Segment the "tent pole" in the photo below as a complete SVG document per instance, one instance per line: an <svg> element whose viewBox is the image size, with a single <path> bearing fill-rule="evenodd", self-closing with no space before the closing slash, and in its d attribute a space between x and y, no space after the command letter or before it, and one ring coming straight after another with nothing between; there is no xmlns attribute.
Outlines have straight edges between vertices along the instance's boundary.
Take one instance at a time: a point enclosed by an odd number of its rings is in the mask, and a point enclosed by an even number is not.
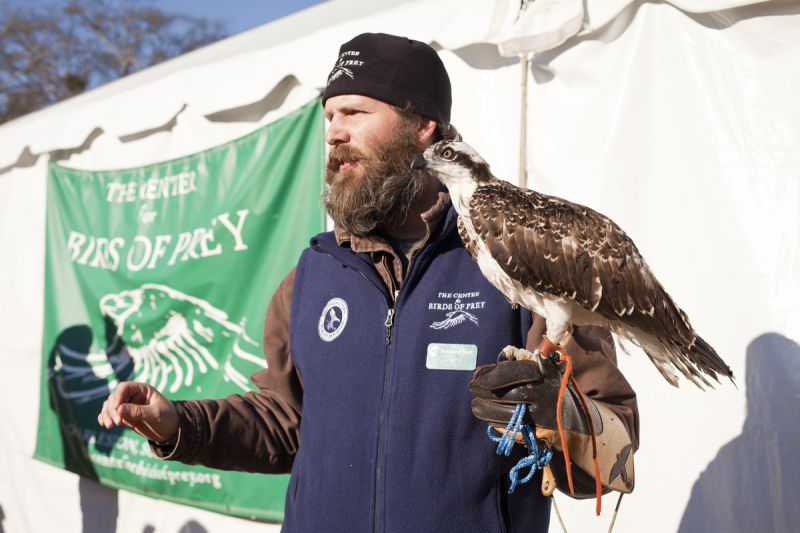
<svg viewBox="0 0 800 533"><path fill-rule="evenodd" d="M522 68L521 75L521 83L520 120L520 133L519 137L520 141L519 154L519 179L518 177L519 187L527 188L526 172L527 160L526 162L527 143L526 139L527 123L527 91L528 69L528 53L520 55L520 63Z"/></svg>

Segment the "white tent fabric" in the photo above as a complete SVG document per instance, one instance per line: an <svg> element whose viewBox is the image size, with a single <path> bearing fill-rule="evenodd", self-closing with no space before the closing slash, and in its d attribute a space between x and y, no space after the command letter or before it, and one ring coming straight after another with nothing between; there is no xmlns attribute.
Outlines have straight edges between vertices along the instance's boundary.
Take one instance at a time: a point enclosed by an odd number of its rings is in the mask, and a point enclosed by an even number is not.
<svg viewBox="0 0 800 533"><path fill-rule="evenodd" d="M602 2L586 2L579 0L497 0L495 6L487 40L497 44L502 56L514 56L544 51L554 48L565 42L569 38L578 34L589 34L605 25L636 0L609 0ZM669 3L688 13L712 13L714 17L724 19L737 16L733 8L759 3L751 0L685 1L677 0Z"/></svg>
<svg viewBox="0 0 800 533"><path fill-rule="evenodd" d="M800 465L785 443L800 441L800 421L797 416L800 315L800 105L795 94L800 78L800 2L585 1L583 24L574 36L532 55L529 81L527 155L530 186L592 206L614 218L635 239L650 265L699 330L735 370L738 389L724 383L715 391L703 393L686 384L677 391L665 383L638 349L619 363L639 394L642 428L635 492L624 499L615 531L659 531L748 530L755 516L766 530L782 530L800 519L786 480ZM5 407L0 422L0 524L5 531L100 531L141 532L149 526L156 531L270 531L278 528L102 488L31 459L35 440L41 350L46 162L52 157L69 166L90 169L129 167L181 156L233 139L275 119L309 100L323 84L341 43L362 31L386 31L431 42L440 52L454 83L453 121L502 178L515 179L518 153L519 73L517 59L501 57L497 45L510 2L435 0L408 2L381 0L366 8L354 0L327 2L67 101L0 127L0 296L0 401ZM570 531L605 531L615 499L605 497L603 516L594 518L593 504L559 497L559 506ZM738 491L740 485L761 488L750 493Z"/></svg>

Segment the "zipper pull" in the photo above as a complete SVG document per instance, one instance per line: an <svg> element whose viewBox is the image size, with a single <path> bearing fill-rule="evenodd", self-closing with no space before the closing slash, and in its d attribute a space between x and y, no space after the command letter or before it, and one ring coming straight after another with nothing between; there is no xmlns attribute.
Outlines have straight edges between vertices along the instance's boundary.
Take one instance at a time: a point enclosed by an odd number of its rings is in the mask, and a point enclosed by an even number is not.
<svg viewBox="0 0 800 533"><path fill-rule="evenodd" d="M394 310L393 308L388 308L387 315L385 323L386 331L386 343L387 345L391 343L391 330L393 322Z"/></svg>

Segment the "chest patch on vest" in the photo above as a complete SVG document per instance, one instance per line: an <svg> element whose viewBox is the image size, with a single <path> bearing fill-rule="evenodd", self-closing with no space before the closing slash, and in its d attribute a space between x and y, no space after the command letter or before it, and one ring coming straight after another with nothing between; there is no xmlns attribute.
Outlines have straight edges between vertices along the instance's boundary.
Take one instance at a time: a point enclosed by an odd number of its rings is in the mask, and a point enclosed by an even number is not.
<svg viewBox="0 0 800 533"><path fill-rule="evenodd" d="M321 339L327 342L333 341L341 334L346 325L348 317L348 307L346 302L340 298L332 298L325 306L321 314L318 325L318 332Z"/></svg>
<svg viewBox="0 0 800 533"><path fill-rule="evenodd" d="M480 297L480 291L474 291L470 292L438 292L437 297L434 301L428 302L427 310L442 312L443 316L439 314L440 320L435 320L430 324L430 328L439 330L452 328L461 324L471 324L475 326L479 325L479 315L486 305L486 301Z"/></svg>
<svg viewBox="0 0 800 533"><path fill-rule="evenodd" d="M478 348L475 344L468 344L430 343L427 348L426 367L433 370L459 370L470 371L476 369Z"/></svg>

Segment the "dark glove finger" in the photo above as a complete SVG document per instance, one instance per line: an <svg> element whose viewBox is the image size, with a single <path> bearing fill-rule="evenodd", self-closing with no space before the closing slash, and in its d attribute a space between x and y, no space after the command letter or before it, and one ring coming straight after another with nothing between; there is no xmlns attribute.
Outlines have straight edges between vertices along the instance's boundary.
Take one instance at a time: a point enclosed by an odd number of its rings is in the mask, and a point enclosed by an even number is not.
<svg viewBox="0 0 800 533"><path fill-rule="evenodd" d="M480 398L474 398L471 402L471 407L473 415L479 419L496 425L505 426L509 421L515 410L517 403L506 403ZM552 428L556 428L556 411L554 407L548 403L543 406L536 402L525 402L528 407L523 422L533 423L537 426Z"/></svg>
<svg viewBox="0 0 800 533"><path fill-rule="evenodd" d="M471 402L471 407L473 415L477 418L488 423L500 426L504 426L508 424L516 408L516 404L504 404L486 400L479 398L474 398ZM529 413L526 412L523 422L531 422L532 420Z"/></svg>
<svg viewBox="0 0 800 533"><path fill-rule="evenodd" d="M482 366L477 368L473 373L473 377L469 387L471 391L473 387L480 390L491 391L527 384L540 382L542 379L542 375L538 365L534 362L525 360L519 361L504 361L499 363Z"/></svg>
<svg viewBox="0 0 800 533"><path fill-rule="evenodd" d="M526 403L537 402L543 397L548 397L557 394L560 382L560 373L554 365L551 370L545 365L546 375L542 375L538 364L532 361L507 361L496 364L483 366L475 370L468 389L475 397L489 399L509 403Z"/></svg>
<svg viewBox="0 0 800 533"><path fill-rule="evenodd" d="M471 409L474 416L478 419L497 426L506 426L509 422L516 409L516 404L509 404L478 398L474 398L471 402ZM540 409L535 405L528 404L528 407L523 418L523 423L533 424L533 425L546 428L555 428L557 424L555 409Z"/></svg>
<svg viewBox="0 0 800 533"><path fill-rule="evenodd" d="M503 426L507 425L516 408L516 402L508 403L476 397L471 400L471 409L474 416L480 420L496 425ZM525 403L528 407L523 422L533 423L538 427L553 429L557 428L557 415L556 404L549 398L540 398ZM565 429L576 433L589 434L590 430L583 411L577 403L576 392L568 389L562 408L563 424ZM602 422L597 409L592 402L589 402L590 411L594 421L596 432L602 432Z"/></svg>

